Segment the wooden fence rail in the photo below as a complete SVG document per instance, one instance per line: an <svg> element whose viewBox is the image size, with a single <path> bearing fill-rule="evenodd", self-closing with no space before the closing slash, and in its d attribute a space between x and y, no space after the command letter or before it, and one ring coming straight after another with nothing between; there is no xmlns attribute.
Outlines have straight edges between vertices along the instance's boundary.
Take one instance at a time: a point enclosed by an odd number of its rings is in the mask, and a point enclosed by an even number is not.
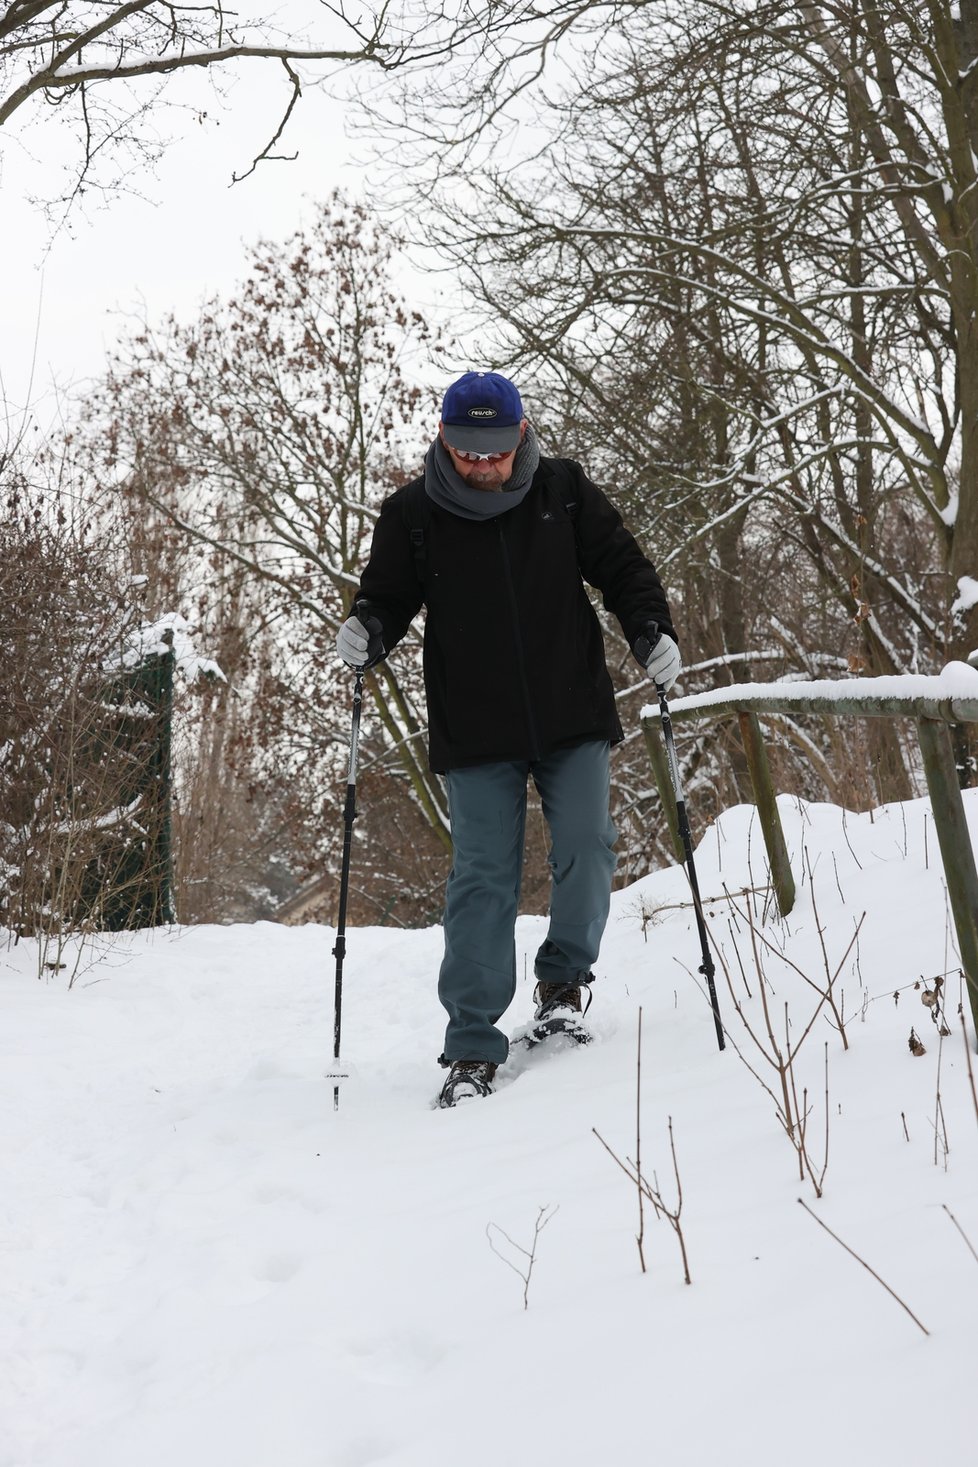
<svg viewBox="0 0 978 1467"><path fill-rule="evenodd" d="M772 883L780 912L785 916L795 904L795 886L760 723L760 716L819 715L833 717L908 717L915 721L973 1019L978 1031L978 873L967 825L948 727L951 723L978 722L978 697L945 696L941 687L932 694L902 694L895 688L901 679L889 678L845 683L801 683L789 685L743 685L673 702L669 708L672 724L733 717L738 720L771 871ZM676 821L674 801L657 706L648 706L642 713L643 731L677 859L682 862L685 856ZM941 683L939 678L908 678L915 685Z"/></svg>

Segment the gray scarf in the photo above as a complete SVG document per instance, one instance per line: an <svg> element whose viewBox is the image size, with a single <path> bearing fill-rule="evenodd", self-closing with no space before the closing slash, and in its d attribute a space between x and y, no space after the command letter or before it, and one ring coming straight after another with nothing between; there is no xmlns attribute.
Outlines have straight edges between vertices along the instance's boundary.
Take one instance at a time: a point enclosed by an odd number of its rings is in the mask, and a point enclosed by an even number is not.
<svg viewBox="0 0 978 1467"><path fill-rule="evenodd" d="M469 487L456 471L451 459L440 438L435 439L425 456L425 492L434 503L460 517L472 520L483 520L495 517L519 505L529 489L540 460L539 444L533 427L528 423L525 435L516 452L512 475L502 490L488 491Z"/></svg>

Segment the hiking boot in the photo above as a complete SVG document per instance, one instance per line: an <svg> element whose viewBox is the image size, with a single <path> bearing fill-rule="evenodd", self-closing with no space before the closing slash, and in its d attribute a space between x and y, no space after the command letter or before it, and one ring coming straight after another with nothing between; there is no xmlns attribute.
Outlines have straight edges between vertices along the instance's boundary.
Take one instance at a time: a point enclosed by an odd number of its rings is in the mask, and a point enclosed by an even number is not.
<svg viewBox="0 0 978 1467"><path fill-rule="evenodd" d="M591 1003L590 983L594 980L594 974L586 973L576 982L538 982L533 995L537 1005L533 1023L538 1024L565 1015L569 1018L574 1015L583 1017ZM587 988L587 1003L582 1008L582 988Z"/></svg>
<svg viewBox="0 0 978 1467"><path fill-rule="evenodd" d="M452 1108L461 1101L488 1096L492 1093L492 1083L497 1067L495 1063L479 1060L459 1060L451 1063L450 1070L438 1098L438 1107L443 1108Z"/></svg>
<svg viewBox="0 0 978 1467"><path fill-rule="evenodd" d="M585 973L578 980L565 982L538 981L533 995L537 1006L532 1021L512 1039L531 1049L547 1040L560 1036L566 1036L578 1044L588 1044L592 1035L582 1020L591 1002L590 983L594 981L593 973ZM586 1004L582 1004L582 988L588 989Z"/></svg>

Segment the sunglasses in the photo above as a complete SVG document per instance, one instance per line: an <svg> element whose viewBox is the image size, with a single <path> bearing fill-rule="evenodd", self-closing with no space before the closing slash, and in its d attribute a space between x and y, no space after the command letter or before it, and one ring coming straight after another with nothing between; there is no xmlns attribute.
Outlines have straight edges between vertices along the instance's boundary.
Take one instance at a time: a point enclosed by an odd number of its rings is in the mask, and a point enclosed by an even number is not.
<svg viewBox="0 0 978 1467"><path fill-rule="evenodd" d="M465 462L485 461L491 464L497 463L511 455L516 449L492 453L479 453L467 451L463 451L453 447L452 451L455 456Z"/></svg>

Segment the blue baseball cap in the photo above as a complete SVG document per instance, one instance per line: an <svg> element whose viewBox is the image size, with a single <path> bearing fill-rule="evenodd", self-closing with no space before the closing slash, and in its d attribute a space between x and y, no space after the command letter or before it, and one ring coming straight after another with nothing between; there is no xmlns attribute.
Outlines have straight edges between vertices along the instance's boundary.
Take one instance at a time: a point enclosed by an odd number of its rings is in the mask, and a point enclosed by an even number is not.
<svg viewBox="0 0 978 1467"><path fill-rule="evenodd" d="M497 373L470 371L451 384L444 397L441 416L445 440L454 448L467 452L482 453L508 452L517 447L520 441L520 429L524 415L520 394L512 382Z"/></svg>

